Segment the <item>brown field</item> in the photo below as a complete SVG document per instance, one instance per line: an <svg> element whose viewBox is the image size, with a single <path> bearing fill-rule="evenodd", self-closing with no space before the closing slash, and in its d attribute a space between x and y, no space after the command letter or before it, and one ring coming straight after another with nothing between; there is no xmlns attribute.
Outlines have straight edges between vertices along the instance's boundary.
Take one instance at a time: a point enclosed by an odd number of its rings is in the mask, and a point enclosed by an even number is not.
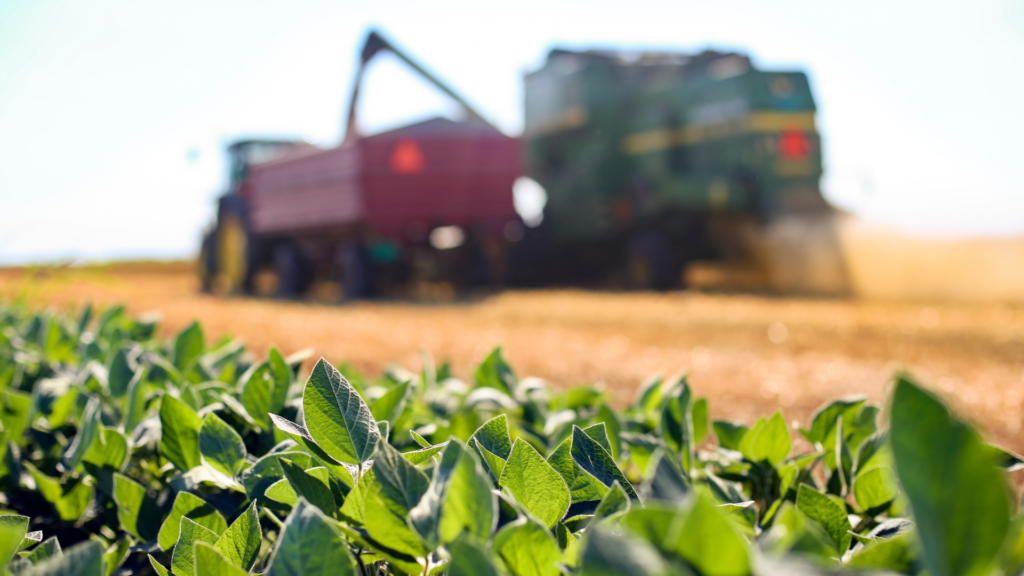
<svg viewBox="0 0 1024 576"><path fill-rule="evenodd" d="M508 292L461 304L365 303L345 306L242 298L219 298L200 294L189 263L123 265L52 270L34 275L21 270L0 270L0 299L23 295L35 304L67 309L88 300L98 303L125 302L132 313L160 311L165 334L179 330L194 318L202 319L208 339L228 333L244 337L251 348L261 355L274 343L287 353L308 347L334 361L345 360L372 374L395 362L418 369L421 348L449 361L463 378L491 347L501 343L518 374L543 377L558 386L602 381L620 403L630 399L641 381L655 372L689 371L696 394L709 397L712 416L749 421L758 414L781 408L790 420L805 421L820 403L838 396L860 394L880 402L895 371L906 368L987 430L990 439L1024 453L1024 304L920 304L890 301L824 300L681 292L665 294L619 294L579 291Z"/></svg>

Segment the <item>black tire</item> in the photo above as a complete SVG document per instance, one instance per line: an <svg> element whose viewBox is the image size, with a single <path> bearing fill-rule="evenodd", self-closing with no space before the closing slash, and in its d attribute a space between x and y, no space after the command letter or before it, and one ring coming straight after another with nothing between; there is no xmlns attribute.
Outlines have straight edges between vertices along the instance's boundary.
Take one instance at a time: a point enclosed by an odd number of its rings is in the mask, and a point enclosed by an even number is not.
<svg viewBox="0 0 1024 576"><path fill-rule="evenodd" d="M344 290L343 300L347 301L368 298L374 294L374 280L371 267L365 250L356 243L346 243L339 247L337 251L336 263L338 272L338 278Z"/></svg>
<svg viewBox="0 0 1024 576"><path fill-rule="evenodd" d="M635 290L652 290L663 291L675 287L677 279L676 268L673 264L672 253L667 243L661 235L656 233L645 233L637 236L631 241L627 253L625 268L625 275L628 288Z"/></svg>
<svg viewBox="0 0 1024 576"><path fill-rule="evenodd" d="M283 298L297 298L303 295L307 287L307 282L304 263L301 253L295 245L290 243L281 243L274 248L273 255L274 266L278 279L277 295Z"/></svg>

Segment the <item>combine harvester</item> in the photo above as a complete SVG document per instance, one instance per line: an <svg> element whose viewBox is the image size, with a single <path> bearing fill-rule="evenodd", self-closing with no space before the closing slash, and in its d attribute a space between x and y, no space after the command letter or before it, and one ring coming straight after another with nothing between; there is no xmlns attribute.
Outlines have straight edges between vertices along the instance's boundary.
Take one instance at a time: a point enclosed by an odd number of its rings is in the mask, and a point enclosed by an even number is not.
<svg viewBox="0 0 1024 576"><path fill-rule="evenodd" d="M832 295L847 293L848 283L834 224L834 210L824 201L819 186L822 168L813 97L803 72L759 72L744 55L706 51L694 56L670 53L552 50L542 68L525 77L525 134L519 139L508 137L484 119L463 98L374 31L367 37L349 102L346 135L341 145L327 151L294 141L244 140L230 145L231 175L228 193L220 199L217 223L204 240L200 266L203 288L221 293L244 292L299 296L315 282L339 285L345 298L408 294L412 286L441 284L460 290L476 286L578 284L640 289L668 289L682 285ZM389 51L463 107L461 121L435 118L371 136L359 134L356 110L365 67L381 51ZM527 176L544 190L547 198L540 226L526 227L513 205L513 185Z"/></svg>

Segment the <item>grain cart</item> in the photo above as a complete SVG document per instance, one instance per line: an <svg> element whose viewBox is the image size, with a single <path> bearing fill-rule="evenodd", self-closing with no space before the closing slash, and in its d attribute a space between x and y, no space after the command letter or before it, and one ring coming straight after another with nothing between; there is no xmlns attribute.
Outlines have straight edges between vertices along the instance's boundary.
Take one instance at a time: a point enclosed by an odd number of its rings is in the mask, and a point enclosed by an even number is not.
<svg viewBox="0 0 1024 576"><path fill-rule="evenodd" d="M525 152L529 174L547 191L542 226L529 232L523 244L528 256L516 260L517 279L527 283L574 282L612 278L621 285L643 288L667 288L681 283L833 294L845 292L847 280L833 224L833 211L823 199L818 185L822 170L820 141L815 124L815 105L804 73L757 71L745 55L710 51L698 54L552 50L542 68L525 76Z"/></svg>
<svg viewBox="0 0 1024 576"><path fill-rule="evenodd" d="M204 288L218 292L275 293L282 296L300 296L314 283L337 286L346 298L388 294L418 282L453 285L458 288L499 283L503 275L505 238L522 236L522 223L513 206L512 185L522 173L519 142L488 123L459 95L374 31L366 40L350 97L345 138L340 146L326 151L299 141L247 140L234 143L228 148L231 169L228 193L220 198L216 226L205 238L199 267ZM367 64L383 51L389 51L463 107L463 120L434 118L370 136L359 134L357 116L359 91Z"/></svg>

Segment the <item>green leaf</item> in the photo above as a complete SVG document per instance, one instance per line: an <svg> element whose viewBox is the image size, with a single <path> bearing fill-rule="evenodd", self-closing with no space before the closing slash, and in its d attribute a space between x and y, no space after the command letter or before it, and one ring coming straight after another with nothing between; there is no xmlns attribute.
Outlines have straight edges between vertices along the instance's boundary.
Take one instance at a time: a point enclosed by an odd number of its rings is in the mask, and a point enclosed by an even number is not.
<svg viewBox="0 0 1024 576"><path fill-rule="evenodd" d="M676 552L705 576L744 576L750 573L750 556L746 542L741 535L736 532L720 510L705 496L699 494L693 507L688 514L677 517L668 533L669 538L673 539ZM681 521L681 527L676 527Z"/></svg>
<svg viewBox="0 0 1024 576"><path fill-rule="evenodd" d="M268 364L270 365L274 378L274 385L271 397L271 408L268 412L275 413L279 413L285 405L292 380L292 372L286 361L277 348L271 347L268 356Z"/></svg>
<svg viewBox="0 0 1024 576"><path fill-rule="evenodd" d="M583 431L589 436L596 441L611 454L612 452L611 444L607 432L606 425L602 422L583 428Z"/></svg>
<svg viewBox="0 0 1024 576"><path fill-rule="evenodd" d="M505 414L501 414L496 417L486 422L477 429L471 437L476 440L480 447L503 460L507 460L511 452L512 446L512 442L508 426L507 417Z"/></svg>
<svg viewBox="0 0 1024 576"><path fill-rule="evenodd" d="M180 520L179 538L175 545L172 553L171 570L177 576L194 576L194 544L199 541L212 545L216 544L218 537L215 533L185 517Z"/></svg>
<svg viewBox="0 0 1024 576"><path fill-rule="evenodd" d="M249 571L255 562L260 549L262 534L255 502L253 502L224 532L215 543L215 547L233 564Z"/></svg>
<svg viewBox="0 0 1024 576"><path fill-rule="evenodd" d="M797 508L814 521L818 522L831 539L837 557L842 557L850 547L852 527L847 516L845 509L829 497L818 492L812 487L801 483L797 493Z"/></svg>
<svg viewBox="0 0 1024 576"><path fill-rule="evenodd" d="M447 572L447 576L500 576L501 574L490 558L485 549L470 539L460 539L447 546L451 558Z"/></svg>
<svg viewBox="0 0 1024 576"><path fill-rule="evenodd" d="M271 414L271 420L276 428L294 440L308 451L318 463L325 467L337 478L341 480L350 487L355 485L355 475L359 467L337 461L319 446L305 427L290 421L275 414Z"/></svg>
<svg viewBox="0 0 1024 576"><path fill-rule="evenodd" d="M94 491L91 486L82 481L69 481L62 484L58 479L47 476L40 471L30 462L25 461L23 465L29 471L35 482L38 491L46 500L52 504L62 520L69 522L77 521L85 512L92 499Z"/></svg>
<svg viewBox="0 0 1024 576"><path fill-rule="evenodd" d="M144 487L133 480L121 474L114 474L114 499L118 509L118 517L123 529L143 541L148 541L158 535L161 515L156 505L146 494Z"/></svg>
<svg viewBox="0 0 1024 576"><path fill-rule="evenodd" d="M401 413L409 394L410 382L407 381L394 387L374 402L371 411L374 419L379 421L384 420L392 423Z"/></svg>
<svg viewBox="0 0 1024 576"><path fill-rule="evenodd" d="M490 479L475 455L466 445L455 439L448 444L426 492L419 502L410 512L409 519L410 525L430 548L436 548L438 544L452 542L465 533L484 542L488 539L497 519L497 497L492 493Z"/></svg>
<svg viewBox="0 0 1024 576"><path fill-rule="evenodd" d="M180 400L165 394L161 400L160 417L162 429L160 444L160 450L162 455L181 471L187 471L201 464L199 441L199 433L202 422L193 409Z"/></svg>
<svg viewBox="0 0 1024 576"><path fill-rule="evenodd" d="M98 433L100 426L100 399L94 395L89 400L83 413L78 433L65 453L64 458L65 466L70 470L74 470L79 464L89 450Z"/></svg>
<svg viewBox="0 0 1024 576"><path fill-rule="evenodd" d="M719 445L723 448L739 451L741 442L749 431L748 427L744 425L721 420L712 421L712 427L718 440Z"/></svg>
<svg viewBox="0 0 1024 576"><path fill-rule="evenodd" d="M21 391L5 388L2 392L2 406L0 406L0 423L7 432L11 440L18 445L22 444L22 435L28 427L30 414L33 406L32 396Z"/></svg>
<svg viewBox="0 0 1024 576"><path fill-rule="evenodd" d="M517 384L516 377L502 355L500 346L493 349L478 367L474 374L474 379L477 386L490 387L504 392L513 397Z"/></svg>
<svg viewBox="0 0 1024 576"><path fill-rule="evenodd" d="M0 515L0 566L5 566L19 549L21 543L25 537L30 520L27 516L13 515Z"/></svg>
<svg viewBox="0 0 1024 576"><path fill-rule="evenodd" d="M858 507L863 511L875 509L888 503L895 499L899 492L893 472L889 467L879 466L867 470L857 476L853 486L853 494Z"/></svg>
<svg viewBox="0 0 1024 576"><path fill-rule="evenodd" d="M108 389L113 397L118 398L124 395L127 391L130 383L135 375L135 371L130 365L126 349L120 348L114 355L108 368Z"/></svg>
<svg viewBox="0 0 1024 576"><path fill-rule="evenodd" d="M137 426L145 417L145 387L144 370L139 369L129 383L123 422L124 432L130 436Z"/></svg>
<svg viewBox="0 0 1024 576"><path fill-rule="evenodd" d="M203 541L197 541L194 545L194 564L195 576L246 576L249 572L240 568L226 557L224 554L215 547Z"/></svg>
<svg viewBox="0 0 1024 576"><path fill-rule="evenodd" d="M419 450L415 450L407 452L403 452L402 456L411 463L415 465L421 464L443 450L449 445L449 440L443 443L426 447Z"/></svg>
<svg viewBox="0 0 1024 576"><path fill-rule="evenodd" d="M280 458L287 458L305 469L310 465L310 457L307 453L296 450L272 453L259 459L251 466L242 472L240 480L249 499L256 500L263 497L267 489L285 477L279 461Z"/></svg>
<svg viewBox="0 0 1024 576"><path fill-rule="evenodd" d="M175 338L173 364L178 370L184 373L202 353L204 348L204 336L201 326L198 321L195 321L180 333Z"/></svg>
<svg viewBox="0 0 1024 576"><path fill-rule="evenodd" d="M813 415L810 430L806 432L808 440L819 443L824 442L829 432L836 426L836 422L841 417L844 421L844 429L849 431L855 428L857 415L866 401L860 398L837 400L823 406Z"/></svg>
<svg viewBox="0 0 1024 576"><path fill-rule="evenodd" d="M913 539L914 535L910 533L904 533L890 539L878 539L868 543L860 550L855 549L846 565L859 568L873 568L890 570L901 573L912 573L915 562L915 555Z"/></svg>
<svg viewBox="0 0 1024 576"><path fill-rule="evenodd" d="M525 508L548 528L553 528L565 514L571 502L569 489L562 477L529 443L519 438L514 443L508 460L499 479L499 486L508 490Z"/></svg>
<svg viewBox="0 0 1024 576"><path fill-rule="evenodd" d="M252 366L240 377L240 401L245 410L257 425L265 430L269 430L272 424L270 421L269 414L276 411L271 409L272 397L275 384L273 370L266 361Z"/></svg>
<svg viewBox="0 0 1024 576"><path fill-rule="evenodd" d="M64 555L57 537L53 536L42 542L38 545L28 554L27 559L33 564L37 564L48 558Z"/></svg>
<svg viewBox="0 0 1024 576"><path fill-rule="evenodd" d="M657 549L646 541L627 534L616 534L601 526L587 529L580 564L580 576L667 576L672 573Z"/></svg>
<svg viewBox="0 0 1024 576"><path fill-rule="evenodd" d="M328 517L333 517L337 509L336 503L332 495L328 481L302 469L302 467L286 459L279 460L285 478L294 491L296 496L300 496L304 498L310 503L317 507Z"/></svg>
<svg viewBox="0 0 1024 576"><path fill-rule="evenodd" d="M699 398L694 401L692 408L692 419L694 435L693 442L695 446L701 443L706 436L708 431L708 402L706 398Z"/></svg>
<svg viewBox="0 0 1024 576"><path fill-rule="evenodd" d="M605 518L615 513L628 511L630 507L630 500L620 484L616 481L598 505L594 512L594 517L597 519Z"/></svg>
<svg viewBox="0 0 1024 576"><path fill-rule="evenodd" d="M26 533L19 547L19 552L26 550L31 547L39 544L42 539L42 531L34 531Z"/></svg>
<svg viewBox="0 0 1024 576"><path fill-rule="evenodd" d="M247 453L241 436L231 427L214 413L210 412L203 418L199 434L199 445L202 456L208 464L218 471L232 478L236 476L244 464Z"/></svg>
<svg viewBox="0 0 1024 576"><path fill-rule="evenodd" d="M938 399L902 376L897 382L891 405L890 432L897 476L910 502L918 528L925 566L931 576L973 576L987 573L1007 533L1010 515L1010 500L1003 474L996 468L992 455L972 428L952 416Z"/></svg>
<svg viewBox="0 0 1024 576"><path fill-rule="evenodd" d="M123 535L114 545L107 549L104 555L104 563L106 568L105 572L106 576L111 576L121 565L126 559L133 541L134 541L129 535Z"/></svg>
<svg viewBox="0 0 1024 576"><path fill-rule="evenodd" d="M321 358L314 368L303 392L303 405L306 426L313 439L334 459L352 464L360 464L370 459L381 436L372 414L360 395L336 368Z"/></svg>
<svg viewBox="0 0 1024 576"><path fill-rule="evenodd" d="M115 471L120 471L128 461L130 453L129 443L127 437L119 431L113 428L103 427L82 461L100 468L106 468Z"/></svg>
<svg viewBox="0 0 1024 576"><path fill-rule="evenodd" d="M588 475L576 464L571 455L572 443L572 437L565 439L551 454L547 461L559 474L570 489L571 503L600 500L601 496L592 485Z"/></svg>
<svg viewBox="0 0 1024 576"><path fill-rule="evenodd" d="M789 454L792 444L791 436L781 412L776 412L772 417L750 431L744 438L741 444L741 450L746 458L754 462L762 462L766 461L773 467L778 466Z"/></svg>
<svg viewBox="0 0 1024 576"><path fill-rule="evenodd" d="M559 574L557 563L561 561L561 553L555 540L544 526L526 518L522 518L506 525L495 535L492 549L505 563L514 576L554 576Z"/></svg>
<svg viewBox="0 0 1024 576"><path fill-rule="evenodd" d="M385 443L381 443L372 468L376 480L369 488L365 496L365 516L366 528L371 537L380 542L386 542L388 546L397 552L411 556L423 556L427 551L423 546L417 534L409 527L408 520L410 512L420 501L429 487L429 481L423 473L401 456L396 450Z"/></svg>
<svg viewBox="0 0 1024 576"><path fill-rule="evenodd" d="M151 566L158 576L169 576L168 569L161 564L150 554L148 554L149 561Z"/></svg>
<svg viewBox="0 0 1024 576"><path fill-rule="evenodd" d="M300 498L285 522L271 560L267 576L354 576L360 573L355 561L342 538L341 534L318 508Z"/></svg>
<svg viewBox="0 0 1024 576"><path fill-rule="evenodd" d="M103 570L104 550L99 542L90 540L76 545L68 549L61 555L51 557L41 562L37 565L21 573L24 576L96 576L104 573Z"/></svg>
<svg viewBox="0 0 1024 576"><path fill-rule="evenodd" d="M617 480L631 499L638 499L636 492L616 465L608 452L596 441L591 438L578 427L573 425L571 455L573 459L580 468L602 484L606 488L611 486Z"/></svg>
<svg viewBox="0 0 1024 576"><path fill-rule="evenodd" d="M207 528L219 536L227 527L226 521L221 514L201 498L191 493L185 491L177 493L170 513L163 523L158 534L158 543L161 549L166 551L172 549L178 538L181 518L186 517Z"/></svg>

